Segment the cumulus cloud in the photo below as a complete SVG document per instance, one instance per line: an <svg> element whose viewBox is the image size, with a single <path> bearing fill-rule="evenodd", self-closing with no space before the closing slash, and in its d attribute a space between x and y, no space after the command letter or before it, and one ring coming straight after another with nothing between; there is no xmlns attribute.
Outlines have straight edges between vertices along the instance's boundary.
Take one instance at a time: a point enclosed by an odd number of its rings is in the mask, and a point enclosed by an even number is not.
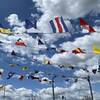
<svg viewBox="0 0 100 100"><path fill-rule="evenodd" d="M33 27L29 29L26 29L25 26L25 21L21 21L18 15L16 14L12 14L10 15L6 18L6 19L11 27L13 27L13 29L12 29L14 33L39 33L41 32Z"/></svg>
<svg viewBox="0 0 100 100"><path fill-rule="evenodd" d="M85 37L78 38L73 42L66 42L62 44L61 43L61 48L67 51L70 51L67 53L68 52L61 54L56 54L50 59L54 62L55 60L55 63L63 64L66 65L70 65L68 64L72 65L70 64L74 65L84 62L84 64L87 60L91 59L91 58L96 56L93 52L93 48L92 48L94 43L96 43L99 47L100 45L99 46L100 39L99 41L100 36L99 33L92 33L94 34L83 36ZM73 54L71 51L77 48L80 48L86 50L86 54Z"/></svg>
<svg viewBox="0 0 100 100"><path fill-rule="evenodd" d="M90 1L92 0L76 0L78 1L72 0L40 0L36 1L38 0L32 0L38 3L37 4L36 6L43 12L43 14L39 21L38 20L38 25L41 30L47 32L45 31L50 31L50 27L48 22L56 16L63 16L65 19L70 18L76 18L84 16L86 14L97 6L98 2L98 0L93 1L95 0Z"/></svg>
<svg viewBox="0 0 100 100"><path fill-rule="evenodd" d="M27 100L31 98L32 98L32 95L33 97L36 96L36 93L31 90L32 89L21 88L17 89L15 88L11 85L7 85L5 88L5 95L6 100L20 100L18 99L23 100ZM3 92L4 92L2 89L0 92L0 99L2 99L4 94Z"/></svg>
<svg viewBox="0 0 100 100"><path fill-rule="evenodd" d="M16 14L13 14L9 15L6 19L10 24L12 26L21 26L25 23L22 23L19 19L18 15Z"/></svg>
<svg viewBox="0 0 100 100"><path fill-rule="evenodd" d="M68 0L70 1L64 0L32 0L37 2L37 5L35 6L39 6L43 13L43 14L39 21L38 20L38 25L41 31L51 32L50 27L48 22L56 16L62 16L65 18L76 18L82 16L83 16L92 9L96 7L97 3L96 0L76 0L78 1L72 0ZM96 55L93 54L92 47L93 43L96 43L98 46L100 42L100 37L99 33L92 33L94 34L83 36L85 37L78 38L73 42L66 42L60 45L61 47L62 48L71 52L68 54L69 53L58 54L54 54L52 58L51 57L51 61L55 63L60 64L67 66L72 65L77 65L81 63L83 63L92 58L96 56ZM26 55L31 59L36 50L36 54L40 53L37 51L41 50L40 46L37 45L37 41L27 34L23 34L26 33L26 30L24 26L25 22L21 22L21 21L16 14L13 14L7 17L9 18L7 19L10 24L10 25L14 27L13 30L16 33L23 33L21 34L16 34L12 36L9 36L0 34L0 38L4 43L5 41L5 45L2 45L1 49L4 51L8 52L8 53L14 50L19 54L22 56L26 56ZM40 100L39 98L41 98L41 100L51 100L52 96L52 90L51 88L43 89L37 92L37 95L31 90L23 88L17 89L10 85L9 85L7 86L6 87L6 96L8 99L9 100L16 100L20 99L22 100L26 100L30 99L32 95L34 95ZM56 99L59 100L61 100L62 95L63 95L69 100L79 100L86 95L89 95L88 86L86 81L81 80L77 83L72 84L68 89L68 87L64 88L56 87L55 90ZM63 35L55 35L47 34L43 36L43 39L47 42L51 43L53 46L53 43L57 40L62 37L66 37ZM18 38L18 37L22 38L28 46L26 47L16 47L14 43L15 43ZM72 50L77 48L78 47L79 47L86 50L87 54L72 54L71 51ZM84 70L77 70L79 71L75 71L74 75L79 76L83 76L88 74L82 71ZM45 55L38 55L38 59L41 60L43 60L46 56L46 58L48 57L44 54ZM0 60L1 62L6 58L7 60L7 56L3 54ZM23 59L21 56L21 59L18 58L20 61L25 63L24 57ZM42 77L42 73L40 73L36 76L38 76ZM28 31L34 32L37 31L33 29ZM96 97L96 95L99 93L95 93L95 96L95 98L100 98L98 97L100 96ZM1 97L2 99L3 92L1 92ZM79 94L79 89L82 93ZM92 73L90 66L89 69ZM12 98L12 94L14 95ZM29 63L31 63L27 61L29 60L26 61ZM2 66L4 63L3 61ZM42 48L45 49L45 47ZM98 99L96 99L96 100L100 100ZM9 45L6 44L8 43ZM97 61L97 56L96 59Z"/></svg>

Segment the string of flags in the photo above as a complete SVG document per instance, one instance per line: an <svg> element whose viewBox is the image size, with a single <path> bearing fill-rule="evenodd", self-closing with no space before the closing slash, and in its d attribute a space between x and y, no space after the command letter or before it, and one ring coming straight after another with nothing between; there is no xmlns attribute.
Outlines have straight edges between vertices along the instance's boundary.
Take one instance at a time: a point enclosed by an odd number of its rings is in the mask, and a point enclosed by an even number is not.
<svg viewBox="0 0 100 100"><path fill-rule="evenodd" d="M49 21L49 23L54 34L55 33L65 33L69 32L70 34L70 30L63 17L62 16L60 17L58 16L56 17L52 20ZM81 29L85 29L89 32L86 33L92 33L97 31L93 28L93 27L88 24L88 22L86 22L83 18L79 18L80 27ZM37 21L36 20L33 22L29 21L31 20L26 19L25 22L25 26L24 26L26 29L26 33L28 28L29 29L32 28L37 29ZM8 28L4 28L1 24L0 26L0 33L9 35L13 35L15 33L13 32L12 32L10 28L6 29ZM52 34L50 33L45 33L41 32L39 33L46 34ZM72 21L67 19L68 22L69 20L71 24L73 24Z"/></svg>
<svg viewBox="0 0 100 100"><path fill-rule="evenodd" d="M34 70L34 72L31 72L25 75L21 74L18 74L14 72L10 72L7 74L7 78L6 79L8 80L12 78L16 78L22 81L23 80L26 78L27 79L36 80L42 83L44 82L45 83L50 83L53 81L46 77L41 77L35 74L37 74L41 71L37 70ZM51 73L43 72L50 77L51 76L56 77L54 78L60 77L64 79L66 81L74 80L72 81L77 82L79 78L80 79L87 79L86 75L85 77L81 77L75 76L74 77L70 76L70 78L68 75L68 77L64 75L58 75ZM99 65L98 69L94 69L94 67L92 70L93 74L96 74L97 71L100 72L100 67ZM4 70L5 69L0 69L0 76L3 76ZM85 70L84 68L83 70Z"/></svg>
<svg viewBox="0 0 100 100"><path fill-rule="evenodd" d="M61 64L54 63L48 59L44 59L44 64L49 65L56 65L60 67L61 68L66 68L66 67L65 65L61 65ZM90 71L83 67L79 68L81 67L77 67L73 65L68 65L70 66L67 66L67 68L69 68L73 70L74 69L81 69L88 72ZM100 72L100 66L99 64L98 68L93 68L92 70L93 74L96 74L96 72ZM93 66L92 63L91 66Z"/></svg>
<svg viewBox="0 0 100 100"><path fill-rule="evenodd" d="M94 43L92 47L92 51L90 52L84 49L79 48L81 47L76 48L71 51L69 51L59 48L54 48L57 53L62 53L75 54L100 54L100 47L99 49L95 43ZM26 41L23 41L20 37L15 43L16 46L22 46L27 47L29 46L24 42ZM45 43L39 38L37 38L38 44L39 45L45 45ZM16 56L16 52L13 50L12 49L11 55L12 55ZM0 43L5 45L5 43L2 42ZM49 50L47 47L45 50ZM31 48L33 47L28 47L30 48ZM6 44L9 45L11 44ZM35 48L35 47L34 46L34 48Z"/></svg>
<svg viewBox="0 0 100 100"><path fill-rule="evenodd" d="M14 73L16 72L9 72L7 75L7 80L12 78L16 78L20 80L24 80L25 78L33 80L38 80L40 82L47 82L51 83L52 81L50 79L46 78L47 77L42 78L38 76L36 76L34 75L39 73L39 71L34 71L34 73L29 73L25 75ZM62 16L60 17L55 17L55 19L50 21L51 22L49 22L52 29L53 33L62 33L69 32L69 30L65 22L65 21ZM67 51L63 49L60 49L60 50L56 48L57 52L59 53L63 53L67 52L66 53L78 54L82 53L80 54L85 54L88 52L85 50L80 48L76 48L70 51ZM80 27L81 27L88 30L89 33L96 32L94 28L87 23L83 18L80 18ZM27 43L22 39L20 37L15 43L16 46L21 46L28 47ZM25 28L28 29L32 27L37 28L36 23L35 21L35 23L31 23L29 20L25 20ZM10 29L3 28L1 25L0 29L0 33L9 34L7 35L12 35L13 33L13 31L12 33ZM93 53L96 54L100 54L100 48L97 48L96 44L93 44ZM67 81L71 80L69 79L74 79L74 82L77 82L80 77L69 78L63 75L61 77L65 79ZM54 63L47 59L45 59L44 64L48 65L52 65L52 64L54 65ZM45 45L45 43L39 38L37 38L38 42L38 45ZM96 72L100 72L100 66L96 69L92 69L93 74L96 74ZM27 71L29 68L28 66L24 66L20 69L23 71ZM12 49L11 55L16 56L17 56L17 53L13 50ZM9 64L10 67L16 67L20 65L17 64ZM2 69L0 69L0 76L2 76L4 72L4 70ZM55 64L56 65L60 66L60 68L64 67L64 65ZM75 68L74 66L70 66L70 68L74 69ZM4 43L5 44L4 42L0 41L1 45L2 44ZM55 76L58 77L58 75ZM52 74L47 74L50 75ZM85 78L87 77L82 77Z"/></svg>

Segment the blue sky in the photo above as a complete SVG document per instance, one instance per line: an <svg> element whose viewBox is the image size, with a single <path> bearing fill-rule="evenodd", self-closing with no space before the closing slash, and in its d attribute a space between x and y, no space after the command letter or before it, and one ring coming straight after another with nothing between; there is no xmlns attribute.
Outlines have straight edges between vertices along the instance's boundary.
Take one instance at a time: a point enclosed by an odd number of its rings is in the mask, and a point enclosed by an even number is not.
<svg viewBox="0 0 100 100"><path fill-rule="evenodd" d="M0 22L4 24L6 24L5 17L7 17L11 14L18 14L18 15L21 20L30 19L31 19L31 13L37 13L37 11L35 7L34 6L34 2L33 4L32 0L4 0L0 1L0 10L1 14L0 17Z"/></svg>

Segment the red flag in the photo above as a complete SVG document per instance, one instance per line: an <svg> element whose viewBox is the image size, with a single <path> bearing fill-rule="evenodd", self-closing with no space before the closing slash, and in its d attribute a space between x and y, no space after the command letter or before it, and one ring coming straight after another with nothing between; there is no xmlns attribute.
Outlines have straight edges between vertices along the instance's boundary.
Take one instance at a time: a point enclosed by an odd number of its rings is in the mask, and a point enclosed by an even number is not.
<svg viewBox="0 0 100 100"><path fill-rule="evenodd" d="M18 78L19 80L23 80L24 78L23 74L22 76L21 74Z"/></svg>
<svg viewBox="0 0 100 100"><path fill-rule="evenodd" d="M94 28L89 25L83 18L80 18L80 24L83 28L87 29L90 33L92 32L96 32Z"/></svg>
<svg viewBox="0 0 100 100"><path fill-rule="evenodd" d="M18 42L14 43L18 46L25 46L27 45L23 42L16 41Z"/></svg>
<svg viewBox="0 0 100 100"><path fill-rule="evenodd" d="M22 39L20 38L16 41L15 45L20 46L26 46L26 45Z"/></svg>
<svg viewBox="0 0 100 100"><path fill-rule="evenodd" d="M77 54L82 53L86 53L85 50L80 49L82 48L77 48L73 50L72 49L72 53Z"/></svg>
<svg viewBox="0 0 100 100"><path fill-rule="evenodd" d="M63 31L62 27L60 23L59 17L56 17L55 20L59 29L59 32L62 33Z"/></svg>

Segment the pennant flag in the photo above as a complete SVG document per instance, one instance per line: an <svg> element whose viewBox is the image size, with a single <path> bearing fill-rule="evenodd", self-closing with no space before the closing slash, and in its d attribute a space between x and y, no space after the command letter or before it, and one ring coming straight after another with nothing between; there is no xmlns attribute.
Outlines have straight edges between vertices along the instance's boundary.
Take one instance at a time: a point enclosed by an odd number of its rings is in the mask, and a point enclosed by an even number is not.
<svg viewBox="0 0 100 100"><path fill-rule="evenodd" d="M16 54L14 50L11 52L11 55L16 56Z"/></svg>
<svg viewBox="0 0 100 100"><path fill-rule="evenodd" d="M93 53L96 54L100 54L100 48L97 48L96 44L93 44Z"/></svg>
<svg viewBox="0 0 100 100"><path fill-rule="evenodd" d="M62 96L62 100L66 100L64 96Z"/></svg>
<svg viewBox="0 0 100 100"><path fill-rule="evenodd" d="M24 75L19 75L18 79L21 80L23 80L24 79Z"/></svg>
<svg viewBox="0 0 100 100"><path fill-rule="evenodd" d="M74 82L76 82L74 83L78 82L78 78L75 78Z"/></svg>
<svg viewBox="0 0 100 100"><path fill-rule="evenodd" d="M51 63L48 59L44 59L44 64L46 64L50 65Z"/></svg>
<svg viewBox="0 0 100 100"><path fill-rule="evenodd" d="M34 21L34 22L33 24L30 20L26 19L25 22L25 28L28 29L32 28L32 27L36 29L37 28L37 24L36 26L37 22L38 21Z"/></svg>
<svg viewBox="0 0 100 100"><path fill-rule="evenodd" d="M86 31L87 29L89 33L96 32L94 28L89 25L83 18L80 18L80 25L81 27L86 29Z"/></svg>
<svg viewBox="0 0 100 100"><path fill-rule="evenodd" d="M92 69L92 71L95 75L97 71L97 69Z"/></svg>
<svg viewBox="0 0 100 100"><path fill-rule="evenodd" d="M22 67L23 72L24 71L28 70L28 67L26 66L24 67Z"/></svg>
<svg viewBox="0 0 100 100"><path fill-rule="evenodd" d="M27 77L28 79L35 80L40 80L40 78L36 76L34 76L34 73L29 73Z"/></svg>
<svg viewBox="0 0 100 100"><path fill-rule="evenodd" d="M38 39L38 45L44 45L43 41L39 38Z"/></svg>
<svg viewBox="0 0 100 100"><path fill-rule="evenodd" d="M65 68L65 66L60 64L61 65L57 65L61 68Z"/></svg>
<svg viewBox="0 0 100 100"><path fill-rule="evenodd" d="M34 71L35 75L36 74L40 72L37 70Z"/></svg>
<svg viewBox="0 0 100 100"><path fill-rule="evenodd" d="M71 79L66 78L65 81L67 81L67 82Z"/></svg>
<svg viewBox="0 0 100 100"><path fill-rule="evenodd" d="M71 66L67 66L73 70L75 67L73 65L69 65Z"/></svg>
<svg viewBox="0 0 100 100"><path fill-rule="evenodd" d="M52 81L45 77L43 78L40 80L39 79L40 82L45 84L46 83L51 83Z"/></svg>
<svg viewBox="0 0 100 100"><path fill-rule="evenodd" d="M33 80L38 80L39 82L40 78L39 77L31 76L30 75L30 79Z"/></svg>
<svg viewBox="0 0 100 100"><path fill-rule="evenodd" d="M26 45L22 39L20 38L16 41L15 45L20 46L26 46Z"/></svg>
<svg viewBox="0 0 100 100"><path fill-rule="evenodd" d="M68 29L63 18L64 17L56 17L55 20L53 20L49 21L50 25L52 29L53 33L57 33L58 32L59 33L68 32Z"/></svg>
<svg viewBox="0 0 100 100"><path fill-rule="evenodd" d="M7 79L9 79L13 77L15 73L13 72L9 72L8 75Z"/></svg>
<svg viewBox="0 0 100 100"><path fill-rule="evenodd" d="M58 50L57 49L58 53L63 53L68 52L66 50L62 49Z"/></svg>
<svg viewBox="0 0 100 100"><path fill-rule="evenodd" d="M74 50L72 50L72 53L76 54L83 53L87 53L83 51L86 51L81 49L82 48L77 48Z"/></svg>

